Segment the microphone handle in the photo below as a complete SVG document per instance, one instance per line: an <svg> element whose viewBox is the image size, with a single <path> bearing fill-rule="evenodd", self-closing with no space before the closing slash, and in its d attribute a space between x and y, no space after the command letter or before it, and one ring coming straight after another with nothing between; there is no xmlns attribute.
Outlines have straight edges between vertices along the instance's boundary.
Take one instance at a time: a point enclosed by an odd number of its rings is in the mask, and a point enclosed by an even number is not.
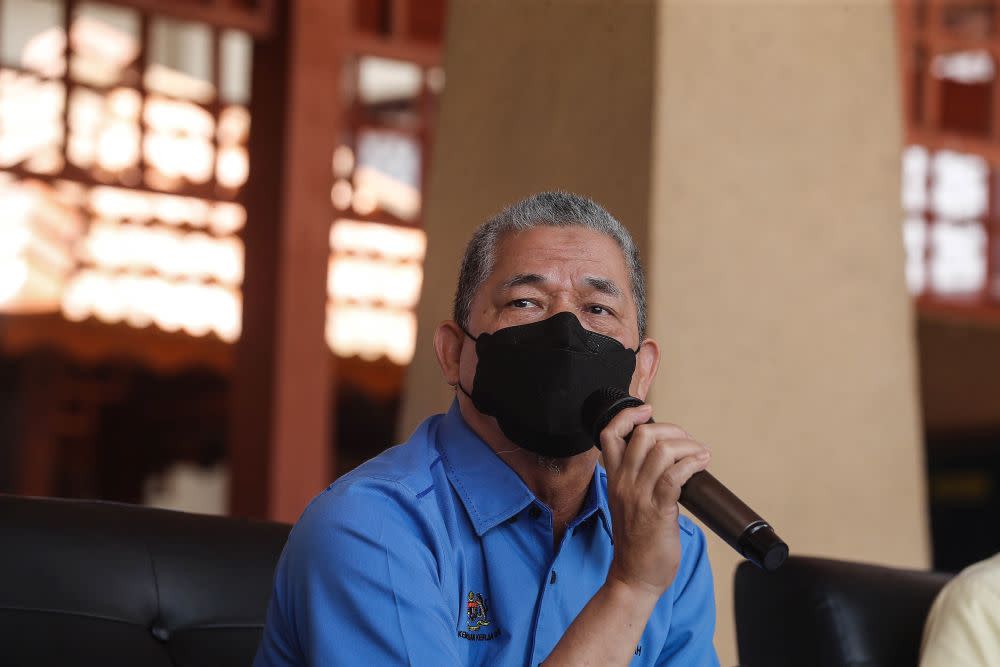
<svg viewBox="0 0 1000 667"><path fill-rule="evenodd" d="M745 558L766 571L774 571L786 560L789 552L787 545L775 533L770 525L709 472L702 470L694 474L682 487L679 502L706 526ZM654 423L652 418L646 423ZM625 438L626 442L630 439L630 435Z"/></svg>
<svg viewBox="0 0 1000 667"><path fill-rule="evenodd" d="M772 571L778 568L788 556L788 547L775 533L771 526L710 473L703 470L694 474L682 488L679 502L710 529L744 557L767 571Z"/></svg>

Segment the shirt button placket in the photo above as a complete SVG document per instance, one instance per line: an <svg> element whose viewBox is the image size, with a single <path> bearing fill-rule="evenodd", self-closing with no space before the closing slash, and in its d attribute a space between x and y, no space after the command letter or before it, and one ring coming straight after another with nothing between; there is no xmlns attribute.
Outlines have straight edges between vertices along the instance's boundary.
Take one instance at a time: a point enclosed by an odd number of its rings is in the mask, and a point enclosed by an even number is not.
<svg viewBox="0 0 1000 667"><path fill-rule="evenodd" d="M539 655L539 638L545 634L543 626L547 625L547 612L554 602L550 596L556 594L547 592L547 587L543 587L541 597L539 614L535 630L535 645L533 658L530 664L542 664L538 661L543 659L545 655ZM543 511L536 502L528 508L527 514L531 520L536 521L543 517ZM538 525L537 529L551 537L551 527L546 520L545 525ZM549 576L549 585L555 584L557 577L553 561Z"/></svg>

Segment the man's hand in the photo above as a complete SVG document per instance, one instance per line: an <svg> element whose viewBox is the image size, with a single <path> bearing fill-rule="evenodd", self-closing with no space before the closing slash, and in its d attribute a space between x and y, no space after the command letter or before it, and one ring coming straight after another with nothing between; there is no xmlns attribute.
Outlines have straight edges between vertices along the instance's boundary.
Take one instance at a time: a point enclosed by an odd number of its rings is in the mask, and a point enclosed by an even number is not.
<svg viewBox="0 0 1000 667"><path fill-rule="evenodd" d="M620 411L600 434L608 482L609 502L612 514L615 551L608 577L608 585L623 584L635 593L648 594L657 600L671 584L680 564L681 554L678 520L678 501L682 487L695 472L705 469L710 460L710 451L680 427L669 423L647 423L652 415L652 406L645 405ZM628 443L624 439L631 433Z"/></svg>
<svg viewBox="0 0 1000 667"><path fill-rule="evenodd" d="M614 417L600 435L608 481L608 489L614 536L614 555L606 581L573 622L544 664L548 666L592 666L627 665L633 657L633 651L657 602L673 581L681 562L678 501L682 485L695 473L704 469L710 460L709 450L676 425L665 423L647 424L653 412L650 405L623 410Z"/></svg>

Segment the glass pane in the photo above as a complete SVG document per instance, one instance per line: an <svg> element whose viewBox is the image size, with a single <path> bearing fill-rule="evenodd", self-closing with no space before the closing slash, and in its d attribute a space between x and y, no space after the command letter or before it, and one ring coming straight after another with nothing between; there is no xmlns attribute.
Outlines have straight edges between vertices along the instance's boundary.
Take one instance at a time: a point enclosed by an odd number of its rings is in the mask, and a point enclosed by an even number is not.
<svg viewBox="0 0 1000 667"><path fill-rule="evenodd" d="M927 207L927 191L928 151L923 146L910 146L903 152L902 187L902 204L905 211L921 211Z"/></svg>
<svg viewBox="0 0 1000 667"><path fill-rule="evenodd" d="M86 17L102 22L109 27L129 36L136 41L140 41L140 18L137 11L129 8L93 2L78 3L75 13L75 18Z"/></svg>
<svg viewBox="0 0 1000 667"><path fill-rule="evenodd" d="M390 131L367 130L358 134L357 157L358 168L366 167L375 170L404 184L414 187L420 187L420 145L414 138L402 134Z"/></svg>
<svg viewBox="0 0 1000 667"><path fill-rule="evenodd" d="M421 203L420 189L421 181L421 156L420 145L414 138L397 132L369 130L359 133L357 147L357 167L354 173L354 190L353 205L355 211L363 215L371 214L377 207L403 220L414 220L419 215Z"/></svg>
<svg viewBox="0 0 1000 667"><path fill-rule="evenodd" d="M119 83L135 86L139 83L137 71L134 66L139 54L141 37L140 32L140 19L137 12L130 9L94 3L83 3L75 11L71 37L73 53L72 76L77 81L101 87L109 87Z"/></svg>
<svg viewBox="0 0 1000 667"><path fill-rule="evenodd" d="M63 14L62 3L55 0L6 0L0 4L0 60L3 64L14 65L22 65L26 49L33 40L42 40L45 51L53 50L61 55L65 42L62 33Z"/></svg>
<svg viewBox="0 0 1000 667"><path fill-rule="evenodd" d="M149 49L149 61L145 79L147 89L167 95L205 103L211 102L215 97L215 88L212 82L212 30L206 25L155 17L152 22Z"/></svg>
<svg viewBox="0 0 1000 667"><path fill-rule="evenodd" d="M910 217L904 223L904 243L906 254L906 279L908 288L911 294L918 295L924 291L926 280L926 264L925 259L927 228L926 222L922 218Z"/></svg>
<svg viewBox="0 0 1000 667"><path fill-rule="evenodd" d="M222 33L220 46L221 66L220 96L225 103L248 104L250 99L252 56L252 39L247 33L234 30L227 30Z"/></svg>
<svg viewBox="0 0 1000 667"><path fill-rule="evenodd" d="M934 292L945 295L956 294L974 294L983 287L986 275L986 233L981 222L960 223L947 221L938 221L932 227L931 239L932 247L930 272Z"/></svg>
<svg viewBox="0 0 1000 667"><path fill-rule="evenodd" d="M939 151L933 158L932 190L931 195L933 209L938 216L955 220L965 220L979 218L986 213L988 195L987 180L987 162L979 156L948 151Z"/></svg>
<svg viewBox="0 0 1000 667"><path fill-rule="evenodd" d="M965 84L988 83L995 77L995 67L993 59L988 52L981 50L977 51L966 51L937 55L932 62L932 74L938 79L946 79Z"/></svg>
<svg viewBox="0 0 1000 667"><path fill-rule="evenodd" d="M63 141L62 113L65 101L65 91L61 81L41 80L30 74L21 74L8 70L0 74L0 167L9 167L23 163L32 171L47 173L58 171L62 164L60 147Z"/></svg>
<svg viewBox="0 0 1000 667"><path fill-rule="evenodd" d="M411 99L417 96L420 92L423 80L423 72L419 66L408 62L383 58L366 56L359 59L358 66L358 91L361 102L365 104L376 104L381 102Z"/></svg>

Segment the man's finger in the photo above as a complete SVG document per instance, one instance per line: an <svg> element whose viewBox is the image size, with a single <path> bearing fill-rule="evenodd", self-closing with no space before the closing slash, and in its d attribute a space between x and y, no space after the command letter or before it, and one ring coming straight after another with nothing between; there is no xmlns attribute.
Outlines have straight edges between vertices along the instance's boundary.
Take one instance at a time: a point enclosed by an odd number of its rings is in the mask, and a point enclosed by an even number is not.
<svg viewBox="0 0 1000 667"><path fill-rule="evenodd" d="M648 489L647 493L652 493L655 486L664 475L669 473L669 469L679 461L688 457L695 457L708 450L698 442L686 439L670 439L657 441L648 453L635 479L635 483L637 487Z"/></svg>
<svg viewBox="0 0 1000 667"><path fill-rule="evenodd" d="M621 466L622 473L630 475L633 479L637 477L641 469L645 464L645 460L652 448L660 441L689 439L685 431L679 427L668 423L643 423L634 427L622 459Z"/></svg>
<svg viewBox="0 0 1000 667"><path fill-rule="evenodd" d="M600 434L599 438L604 456L605 467L609 475L615 476L621 464L626 446L625 437L629 435L638 424L646 423L652 415L652 407L646 404L641 406L624 409L613 418Z"/></svg>
<svg viewBox="0 0 1000 667"><path fill-rule="evenodd" d="M711 456L707 449L703 449L699 454L683 457L667 468L657 481L653 490L653 498L658 507L666 509L676 504L680 496L682 486L696 473L706 468L710 462Z"/></svg>

